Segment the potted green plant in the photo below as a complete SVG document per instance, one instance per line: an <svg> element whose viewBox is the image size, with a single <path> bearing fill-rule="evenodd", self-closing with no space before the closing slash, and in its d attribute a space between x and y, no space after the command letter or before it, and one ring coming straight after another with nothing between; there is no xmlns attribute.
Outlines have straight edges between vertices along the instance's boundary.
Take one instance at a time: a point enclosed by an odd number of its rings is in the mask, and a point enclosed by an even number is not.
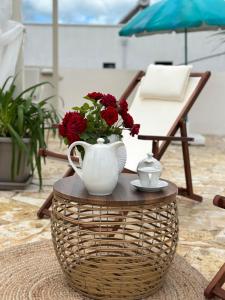
<svg viewBox="0 0 225 300"><path fill-rule="evenodd" d="M47 98L36 103L33 102L34 95L37 88L46 83L46 82L35 85L25 90L18 95L15 95L15 88L16 90L15 80L10 77L0 89L0 189L10 189L16 187L24 187L29 181L30 176L31 178L36 167L38 173L40 189L42 185L41 166L41 159L38 155L38 148L46 146L45 137L45 127L53 128L53 124L58 123L58 117L54 108L47 103L51 97Z"/></svg>

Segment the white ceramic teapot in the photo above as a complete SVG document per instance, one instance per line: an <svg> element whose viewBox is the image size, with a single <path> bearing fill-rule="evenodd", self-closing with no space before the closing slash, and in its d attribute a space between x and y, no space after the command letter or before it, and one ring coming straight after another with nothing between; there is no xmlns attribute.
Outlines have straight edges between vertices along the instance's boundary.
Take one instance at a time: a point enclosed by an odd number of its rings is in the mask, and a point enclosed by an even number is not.
<svg viewBox="0 0 225 300"><path fill-rule="evenodd" d="M162 170L162 166L160 162L154 158L152 153L147 153L147 157L139 162L138 166L137 167L137 171L140 181L141 185L144 187L157 187Z"/></svg>
<svg viewBox="0 0 225 300"><path fill-rule="evenodd" d="M116 185L118 180L119 172L118 159L116 155L116 150L124 144L120 141L110 144L104 144L104 139L100 137L97 141L97 144L92 145L82 141L73 142L68 149L68 159L71 166L83 181L86 188L91 195L97 195L102 196L111 194ZM74 147L80 145L85 149L85 155L80 168L75 165L71 159L71 152Z"/></svg>

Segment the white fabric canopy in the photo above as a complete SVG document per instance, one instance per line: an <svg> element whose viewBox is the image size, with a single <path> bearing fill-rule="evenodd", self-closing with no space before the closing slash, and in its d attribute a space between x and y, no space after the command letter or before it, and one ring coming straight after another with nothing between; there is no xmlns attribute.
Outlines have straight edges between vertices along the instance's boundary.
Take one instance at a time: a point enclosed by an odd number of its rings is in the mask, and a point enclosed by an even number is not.
<svg viewBox="0 0 225 300"><path fill-rule="evenodd" d="M4 30L7 25L8 20L10 20L12 16L12 1L10 0L0 0L0 32Z"/></svg>
<svg viewBox="0 0 225 300"><path fill-rule="evenodd" d="M23 39L24 27L21 23L15 21L11 21L12 13L12 0L0 0L0 88L9 76L14 76L15 74L16 66L22 43Z"/></svg>
<svg viewBox="0 0 225 300"><path fill-rule="evenodd" d="M0 32L0 86L2 86L7 78L10 76L14 76L15 74L16 65L18 58L23 39L24 27L21 23L16 22L11 20L4 23L4 24L1 31Z"/></svg>

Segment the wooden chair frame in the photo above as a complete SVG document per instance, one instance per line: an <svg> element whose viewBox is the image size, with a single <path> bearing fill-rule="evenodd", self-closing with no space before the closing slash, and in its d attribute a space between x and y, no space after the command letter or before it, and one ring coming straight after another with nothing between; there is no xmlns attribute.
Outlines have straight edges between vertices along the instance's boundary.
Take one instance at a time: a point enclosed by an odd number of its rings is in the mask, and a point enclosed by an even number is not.
<svg viewBox="0 0 225 300"><path fill-rule="evenodd" d="M182 111L175 121L172 127L166 136L149 136L139 135L138 139L151 140L152 142L152 151L155 157L160 160L165 152L167 148L172 141L180 141L182 144L183 159L184 163L184 168L186 184L186 188L179 188L179 195L181 195L196 201L202 201L202 197L194 193L193 188L191 170L189 150L189 141L192 141L193 139L187 137L187 132L186 121L187 115L207 82L211 74L210 72L206 72L202 73L192 73L190 77L199 77L200 81L190 97ZM127 99L135 89L137 85L145 74L145 71L139 71L135 76L124 92L119 99ZM37 216L42 219L45 216L50 216L50 212L49 209L52 203L53 193L51 193L38 211ZM40 155L45 157L48 156L67 160L67 157L64 155L52 152L45 149L40 149L39 154ZM64 177L73 175L74 173L73 169L69 168L65 174ZM175 135L178 130L180 130L181 137L175 137ZM159 147L159 141L162 141L161 145ZM131 172L128 170L123 170L126 172ZM72 159L77 160L77 157Z"/></svg>
<svg viewBox="0 0 225 300"><path fill-rule="evenodd" d="M225 282L225 262L224 264L217 273L207 287L204 292L205 297L208 299L210 299L216 296L220 298L221 299L225 300L225 291L222 287ZM225 197L223 197L218 195L214 197L213 203L214 205L219 207L225 209Z"/></svg>

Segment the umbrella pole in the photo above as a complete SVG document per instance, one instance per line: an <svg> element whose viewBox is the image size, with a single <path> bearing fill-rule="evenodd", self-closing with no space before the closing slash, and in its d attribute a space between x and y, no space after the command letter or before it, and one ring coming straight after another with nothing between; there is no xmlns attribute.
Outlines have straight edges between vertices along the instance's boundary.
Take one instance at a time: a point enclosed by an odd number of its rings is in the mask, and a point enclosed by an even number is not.
<svg viewBox="0 0 225 300"><path fill-rule="evenodd" d="M188 32L187 28L185 28L184 37L185 39L184 44L185 50L184 48L185 52L185 65L188 65Z"/></svg>

